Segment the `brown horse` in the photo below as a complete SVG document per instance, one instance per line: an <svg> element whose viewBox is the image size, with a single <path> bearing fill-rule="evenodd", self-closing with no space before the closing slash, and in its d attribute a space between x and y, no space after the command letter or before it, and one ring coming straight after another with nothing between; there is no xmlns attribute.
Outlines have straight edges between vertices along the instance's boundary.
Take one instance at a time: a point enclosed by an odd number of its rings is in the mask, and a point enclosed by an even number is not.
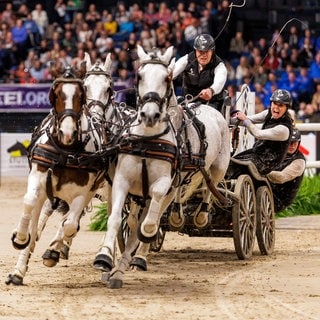
<svg viewBox="0 0 320 320"><path fill-rule="evenodd" d="M17 226L12 235L12 243L15 248L22 251L12 274L8 276L7 284L12 283L20 286L26 273L29 258L34 249L38 234L38 224L41 211L45 212L50 205L54 209L61 200L67 204L61 227L44 256L44 264L48 266L54 266L59 260L60 251L65 242L71 241L79 229L79 222L82 212L94 195L97 189L102 185L107 168L105 150L106 142L103 135L105 123L94 120L92 115L86 105L86 95L82 80L75 75L68 69L65 74L54 81L50 90L49 97L52 107L51 113L34 132L29 150L30 170L28 181L27 191L24 197L24 209Z"/></svg>

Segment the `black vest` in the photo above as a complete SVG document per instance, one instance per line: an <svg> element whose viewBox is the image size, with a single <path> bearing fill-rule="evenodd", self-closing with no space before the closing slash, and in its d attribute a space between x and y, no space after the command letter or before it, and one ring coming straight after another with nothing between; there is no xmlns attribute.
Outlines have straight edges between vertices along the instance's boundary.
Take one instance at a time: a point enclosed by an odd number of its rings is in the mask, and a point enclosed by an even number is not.
<svg viewBox="0 0 320 320"><path fill-rule="evenodd" d="M199 69L198 62L196 58L195 51L188 54L188 64L185 69L183 73L183 96L190 93L194 97L198 95L202 89L205 89L211 86L214 81L215 76L214 71L217 65L223 61L221 58L214 54L210 63L205 66L201 73L199 73ZM208 102L214 102L223 98L223 89L222 92L217 95L214 95L212 99ZM207 104L207 101L203 100L201 101Z"/></svg>
<svg viewBox="0 0 320 320"><path fill-rule="evenodd" d="M280 184L271 183L271 186L274 196L275 212L279 212L283 210L292 204L298 192L300 186L303 179L304 173L290 181ZM300 159L306 160L304 156L299 150L293 154L288 156L280 163L273 169L276 171L280 171L282 170L295 160Z"/></svg>
<svg viewBox="0 0 320 320"><path fill-rule="evenodd" d="M258 140L254 143L253 148L253 152L256 156L257 159L259 159L256 165L258 169L262 174L266 174L273 170L274 170L275 166L282 162L286 156L290 141L292 130L292 120L290 116L287 112L279 119L271 119L271 111L269 108L269 112L265 121L261 129L271 128L277 125L282 125L287 126L290 132L289 137L286 141Z"/></svg>
<svg viewBox="0 0 320 320"><path fill-rule="evenodd" d="M286 156L290 140L292 129L292 120L290 116L287 111L280 119L271 119L271 110L269 109L266 119L262 127L263 129L267 128L271 128L277 125L283 125L289 128L290 133L289 138L285 141L261 140L256 140L252 148L244 151L234 156L234 158L242 160L248 160L252 161L255 165L260 174L264 175L274 170L275 166L282 162Z"/></svg>

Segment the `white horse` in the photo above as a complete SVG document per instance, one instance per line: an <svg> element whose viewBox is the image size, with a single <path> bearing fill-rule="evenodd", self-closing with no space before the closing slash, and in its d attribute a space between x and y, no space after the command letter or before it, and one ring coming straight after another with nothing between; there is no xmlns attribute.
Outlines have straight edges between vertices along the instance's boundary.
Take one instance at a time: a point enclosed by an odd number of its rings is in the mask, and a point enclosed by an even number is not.
<svg viewBox="0 0 320 320"><path fill-rule="evenodd" d="M205 128L205 141L202 141L195 127L177 103L173 88L172 73L176 61L172 59L173 47L168 48L162 55L158 49L150 53L146 53L141 46L137 46L137 51L140 63L138 71L138 116L133 122L131 128L123 136L123 143L118 156L117 165L112 187L112 208L103 245L97 255L113 259L116 239L121 223L121 215L128 193L150 201L148 208L137 229L137 233L131 232L126 249L116 267L110 272L109 287L119 289L122 285L122 277L131 259L132 254L140 240L146 243L154 241L158 230L161 216L175 198L180 203L184 202L200 185L205 180L209 187L203 201L208 205L211 191L222 201L223 199L216 189L217 184L223 179L229 163L230 155L230 145L228 124L220 112L208 105L202 105L195 107L194 112ZM181 167L185 156L198 164L191 174ZM202 216L207 217L207 206L202 206L200 210L200 221ZM177 194L181 186L188 191ZM137 217L132 217L138 224ZM172 218L179 220L180 216Z"/></svg>
<svg viewBox="0 0 320 320"><path fill-rule="evenodd" d="M84 209L92 198L98 188L102 186L107 168L107 160L105 152L106 140L105 130L104 111L111 98L112 92L112 83L110 75L111 58L108 56L104 65L101 65L99 70L94 70L98 66L93 66L87 53L85 60L90 69L84 81L86 85L83 87L81 79L67 78L58 78L54 83L50 91L49 97L53 107L53 115L44 122L35 137L30 154L31 169L28 178L28 189L24 199L24 211L21 217L17 229L13 232L12 241L14 247L22 251L12 274L10 274L6 283L21 285L27 270L28 261L35 247L35 241L39 238L47 220L53 210L54 204L62 201L66 204L65 213L62 223L50 247L43 256L45 265L54 266L59 260L60 252L66 243L70 245L72 239L78 231L80 218ZM94 71L100 74L95 76ZM42 215L39 220L40 210ZM85 106L86 102L89 107Z"/></svg>

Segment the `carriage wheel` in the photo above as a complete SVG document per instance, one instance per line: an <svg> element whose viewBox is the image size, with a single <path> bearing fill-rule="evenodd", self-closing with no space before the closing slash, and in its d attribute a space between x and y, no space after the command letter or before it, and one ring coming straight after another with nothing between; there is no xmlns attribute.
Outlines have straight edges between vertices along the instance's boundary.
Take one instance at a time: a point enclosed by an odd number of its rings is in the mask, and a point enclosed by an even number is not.
<svg viewBox="0 0 320 320"><path fill-rule="evenodd" d="M117 238L119 248L121 253L123 253L125 249L125 245L130 234L130 229L127 223L127 218L129 214L130 210L130 200L128 197L122 212L122 218L121 227L118 233ZM161 250L165 237L166 232L162 230L161 226L160 226L157 233L155 241L151 242L150 247L150 251L157 252Z"/></svg>
<svg viewBox="0 0 320 320"><path fill-rule="evenodd" d="M129 214L130 210L130 199L127 197L125 204L122 211L122 217L121 226L118 233L117 238L119 249L122 254L125 250L125 245L129 236L130 232L130 229L127 223L127 218Z"/></svg>
<svg viewBox="0 0 320 320"><path fill-rule="evenodd" d="M165 237L166 231L163 231L160 225L157 233L156 240L152 242L151 241L150 247L150 251L155 252L159 252L161 250Z"/></svg>
<svg viewBox="0 0 320 320"><path fill-rule="evenodd" d="M233 237L235 250L238 257L240 260L251 258L253 249L256 231L256 203L254 187L251 177L247 175L240 175L237 180L234 192L236 196L240 199L239 203L235 204L232 209Z"/></svg>
<svg viewBox="0 0 320 320"><path fill-rule="evenodd" d="M270 190L267 186L262 186L258 188L256 195L257 207L257 227L256 234L259 248L262 255L269 255L273 253L275 242L275 218L273 198L272 194Z"/></svg>

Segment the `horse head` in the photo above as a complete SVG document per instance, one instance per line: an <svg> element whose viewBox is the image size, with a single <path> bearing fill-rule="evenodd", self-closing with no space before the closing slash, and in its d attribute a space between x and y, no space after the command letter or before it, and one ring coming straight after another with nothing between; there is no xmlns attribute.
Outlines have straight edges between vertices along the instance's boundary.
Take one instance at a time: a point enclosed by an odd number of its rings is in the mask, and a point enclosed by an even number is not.
<svg viewBox="0 0 320 320"><path fill-rule="evenodd" d="M171 59L173 55L173 46L169 47L162 55L159 49L154 49L152 52L146 53L142 47L138 45L137 48L137 52L140 64L137 74L137 88L139 112L139 120L147 127L152 127L168 119L167 113L169 104L173 94L174 94L172 80L172 73L175 62L175 59Z"/></svg>
<svg viewBox="0 0 320 320"><path fill-rule="evenodd" d="M68 69L63 76L56 79L51 86L49 94L49 99L52 106L55 119L55 124L53 130L53 136L56 137L58 143L67 146L71 146L79 140L80 136L79 120L82 114L83 106L86 102L86 95L82 84L82 80L78 78Z"/></svg>
<svg viewBox="0 0 320 320"><path fill-rule="evenodd" d="M91 112L95 112L101 115L103 115L106 111L108 105L112 104L113 94L113 83L111 75L111 53L108 54L103 64L100 60L97 60L95 64L91 64L91 59L88 53L86 51L84 60L87 70L85 75L83 84L86 92L87 100L87 105Z"/></svg>

